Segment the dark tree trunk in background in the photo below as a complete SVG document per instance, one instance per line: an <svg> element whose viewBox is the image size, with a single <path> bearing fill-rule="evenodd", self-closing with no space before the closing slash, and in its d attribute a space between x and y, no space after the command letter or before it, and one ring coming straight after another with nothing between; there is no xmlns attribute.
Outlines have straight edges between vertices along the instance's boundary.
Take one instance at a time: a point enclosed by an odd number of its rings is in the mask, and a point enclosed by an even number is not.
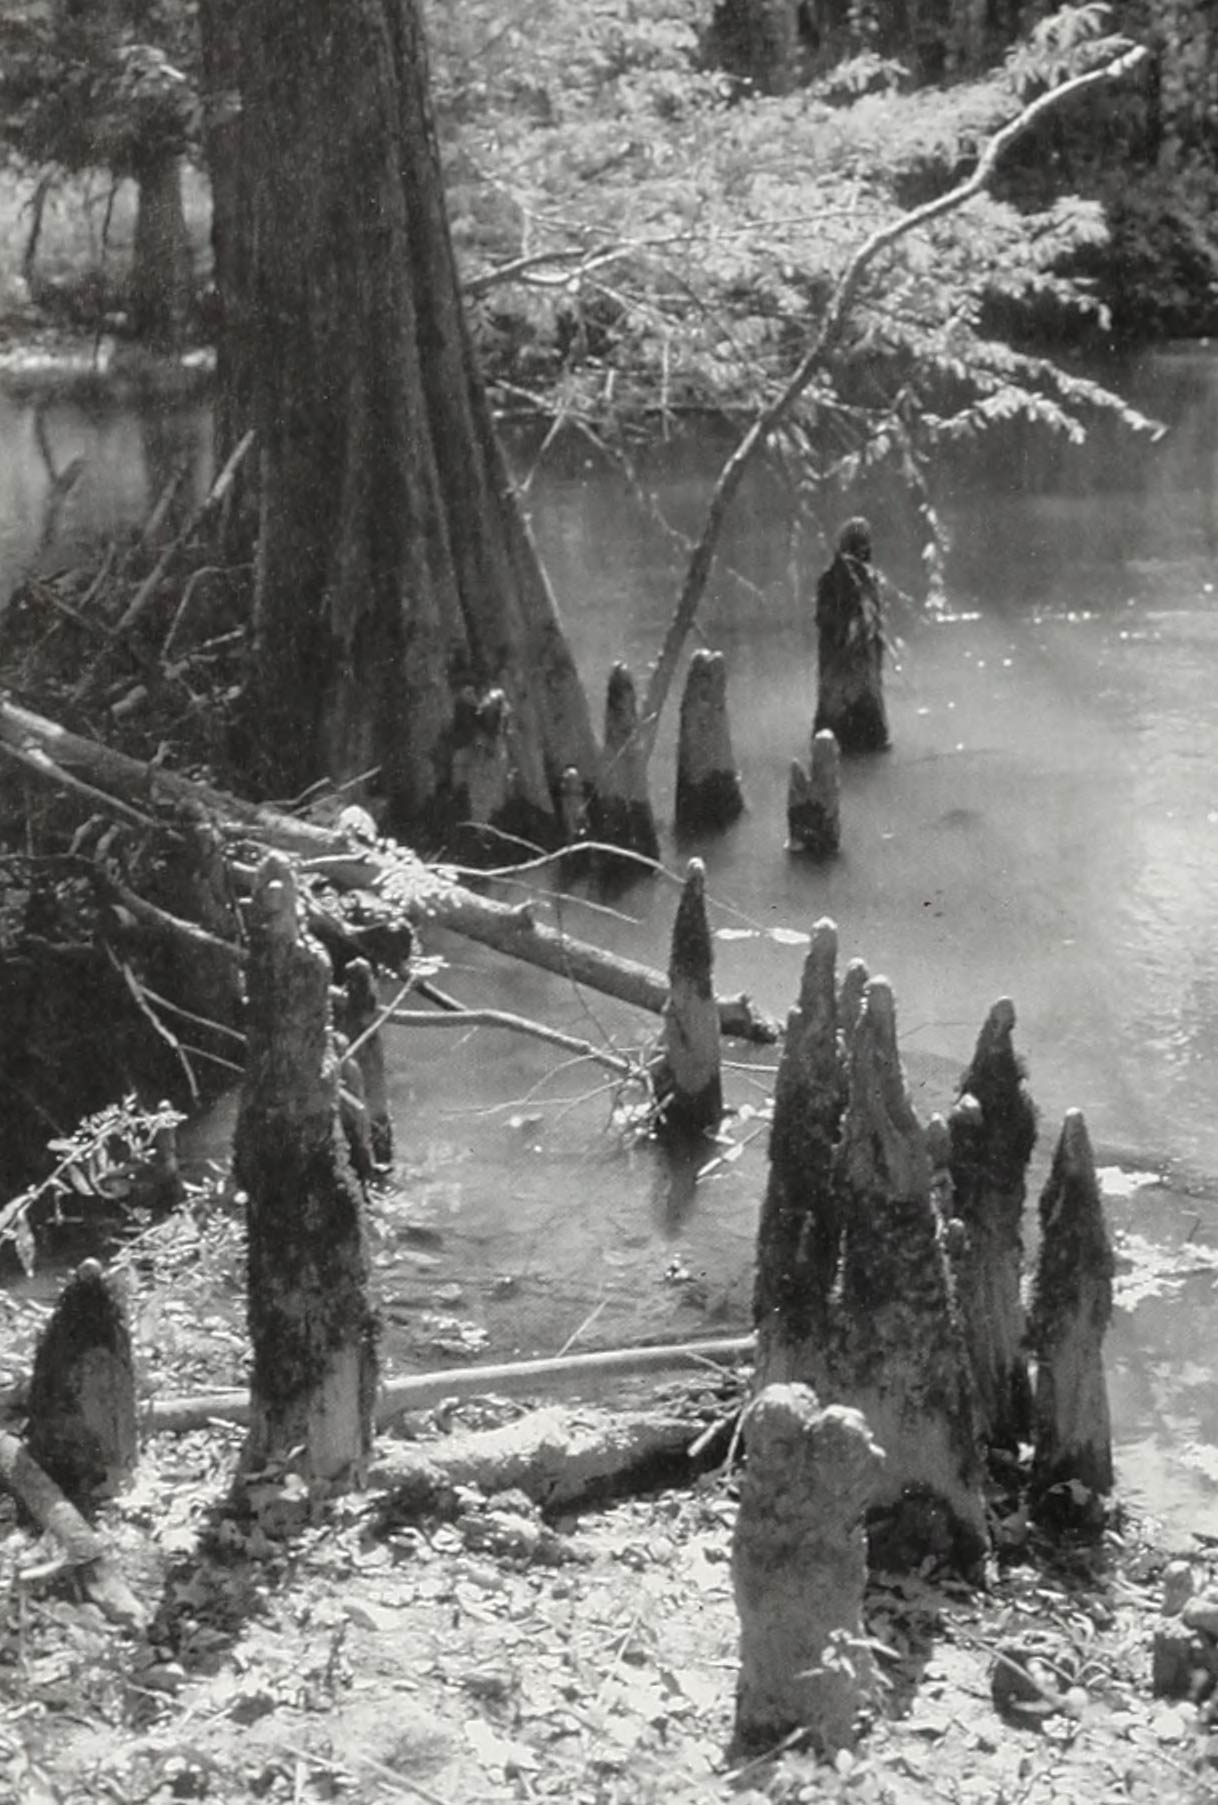
<svg viewBox="0 0 1218 1805"><path fill-rule="evenodd" d="M212 229L213 275L217 309L217 365L214 410L216 467L221 468L251 423L252 385L250 338L250 261L252 238L249 222L250 182L244 177L243 124L238 78L238 0L200 0L199 19L201 45L204 143L212 197Z"/></svg>
<svg viewBox="0 0 1218 1805"><path fill-rule="evenodd" d="M133 171L138 193L131 275L132 322L139 337L156 350L171 351L181 348L190 303L192 259L183 206L181 156L159 144L137 159Z"/></svg>
<svg viewBox="0 0 1218 1805"><path fill-rule="evenodd" d="M452 813L450 763L454 696L500 688L508 695L516 820L544 833L555 827L555 801L566 766L593 782L596 754L586 704L546 581L512 491L473 358L460 298L428 101L425 55L417 0L262 0L238 12L242 162L250 184L253 412L259 442L260 528L250 717L265 755L264 780L290 794L324 775L344 781L376 766L393 823L441 826Z"/></svg>

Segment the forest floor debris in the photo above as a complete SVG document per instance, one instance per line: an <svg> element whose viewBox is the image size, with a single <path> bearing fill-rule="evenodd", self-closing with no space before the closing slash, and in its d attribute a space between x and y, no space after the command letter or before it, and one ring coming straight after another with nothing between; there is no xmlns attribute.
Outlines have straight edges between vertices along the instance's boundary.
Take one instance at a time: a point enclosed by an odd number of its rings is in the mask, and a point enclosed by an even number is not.
<svg viewBox="0 0 1218 1805"><path fill-rule="evenodd" d="M455 1512L412 1518L398 1493L370 1489L317 1506L294 1478L268 1475L249 1516L226 1502L242 1431L222 1424L149 1443L134 1484L101 1514L119 1566L153 1622L143 1639L107 1622L6 1504L0 1503L0 1794L31 1805L277 1800L571 1801L573 1805L837 1800L883 1805L938 1801L1041 1805L1063 1800L1201 1801L1218 1795L1218 1746L1206 1704L1152 1696L1152 1653L1170 1561L1189 1560L1194 1600L1218 1595L1218 1549L1160 1545L1151 1526L1117 1519L1099 1542L1052 1550L1017 1511L996 1504L1000 1561L982 1590L927 1572L871 1581L866 1623L883 1679L882 1708L867 1735L830 1768L793 1748L745 1765L730 1758L738 1632L729 1561L738 1481L721 1469L686 1486L545 1520L521 1494L458 1490ZM484 1399L430 1413L405 1425L419 1439L508 1420L521 1406ZM219 1343L210 1367L185 1318L164 1301L160 1323L189 1362L191 1383L233 1379L232 1347ZM646 1403L689 1410L691 1442L718 1405L701 1380L647 1390ZM213 1278L233 1251L219 1235Z"/></svg>

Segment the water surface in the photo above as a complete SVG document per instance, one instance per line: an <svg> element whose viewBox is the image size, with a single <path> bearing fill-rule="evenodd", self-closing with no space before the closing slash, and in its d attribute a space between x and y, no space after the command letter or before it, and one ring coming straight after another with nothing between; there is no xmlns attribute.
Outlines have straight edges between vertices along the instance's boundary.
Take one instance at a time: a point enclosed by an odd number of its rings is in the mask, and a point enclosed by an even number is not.
<svg viewBox="0 0 1218 1805"><path fill-rule="evenodd" d="M1010 994L1043 1128L1033 1183L1038 1189L1063 1110L1081 1106L1101 1153L1113 1226L1158 1250L1155 1284L1124 1290L1108 1349L1123 1482L1172 1521L1218 1533L1218 1313L1210 1253L1218 1240L1218 684L1218 355L1193 347L1148 358L1122 375L1127 391L1170 423L1158 446L1129 446L1108 430L1075 453L1034 436L987 445L947 486L943 508L954 539L945 609L935 619L894 602L890 754L846 764L841 859L821 868L784 852L786 768L807 747L813 698L815 546L793 564L781 491L763 478L742 497L700 625L703 641L726 652L736 749L750 810L728 834L695 848L672 844L672 721L656 752L654 799L672 872L695 850L707 861L721 990L746 989L778 1016L795 998L805 932L825 913L839 923L843 959L860 955L894 982L907 1069L920 1112L944 1106L990 1003ZM731 1137L697 1185L618 1133L605 1074L503 1033L435 1030L393 1040L400 1193L381 1210L377 1255L398 1362L435 1363L437 1346L465 1339L501 1354L747 1328L752 1243L763 1180L768 1056L743 1053L730 1077ZM640 673L655 650L675 595L681 552L602 463L574 455L529 484L531 518L590 688L599 697L612 660L625 656ZM90 458L61 522L68 537L140 515L160 481L145 420L80 418L67 411L43 419L53 459ZM453 993L638 1048L654 1025L602 999L449 939L442 982ZM0 401L0 591L46 476L28 410ZM677 889L659 880L630 889L611 916L577 898L561 908L571 929L661 964ZM672 527L694 529L716 464L715 447L682 442L652 459L653 491ZM879 557L899 584L911 580L909 525L896 507L872 515ZM189 411L170 422L179 445L202 430Z"/></svg>

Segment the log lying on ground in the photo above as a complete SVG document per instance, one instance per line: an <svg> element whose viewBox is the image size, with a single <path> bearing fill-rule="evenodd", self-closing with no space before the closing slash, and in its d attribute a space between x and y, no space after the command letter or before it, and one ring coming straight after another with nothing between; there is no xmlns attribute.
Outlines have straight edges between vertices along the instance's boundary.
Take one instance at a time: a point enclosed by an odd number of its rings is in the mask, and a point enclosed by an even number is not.
<svg viewBox="0 0 1218 1805"><path fill-rule="evenodd" d="M699 1431L686 1418L634 1411L603 1412L554 1406L533 1411L495 1430L459 1431L434 1442L383 1442L369 1476L372 1483L417 1504L456 1486L475 1486L487 1494L516 1489L545 1509L565 1508L630 1480L630 1476L687 1454Z"/></svg>
<svg viewBox="0 0 1218 1805"><path fill-rule="evenodd" d="M242 1463L247 1471L303 1453L303 1469L310 1478L340 1480L361 1475L370 1452L377 1369L362 1186L352 1169L339 1116L339 1073L330 1020L328 959L301 929L293 870L281 856L269 855L259 873L251 912L246 1072L234 1139L234 1180L247 1196L249 1325L252 1354L250 1431Z"/></svg>
<svg viewBox="0 0 1218 1805"><path fill-rule="evenodd" d="M882 677L884 643L879 585L872 563L871 529L865 519L857 517L847 522L839 533L834 560L819 580L816 605L818 637L818 698L813 731L832 730L843 754L882 750L890 744Z"/></svg>
<svg viewBox="0 0 1218 1805"><path fill-rule="evenodd" d="M123 1580L105 1538L93 1530L15 1436L0 1431L0 1484L23 1505L45 1533L51 1535L63 1551L66 1562L74 1568L87 1596L109 1620L136 1632L146 1628L150 1615Z"/></svg>
<svg viewBox="0 0 1218 1805"><path fill-rule="evenodd" d="M75 1504L84 1506L97 1497L118 1491L135 1469L138 1451L134 1366L131 1340L123 1297L95 1259L85 1260L64 1288L36 1346L29 1392L26 1443L31 1457Z"/></svg>
<svg viewBox="0 0 1218 1805"><path fill-rule="evenodd" d="M493 1395L530 1397L570 1389L582 1394L635 1378L691 1371L697 1367L730 1365L751 1358L754 1337L746 1336L707 1341L609 1350L403 1376L384 1382L375 1405L377 1426L389 1425L404 1412L428 1409L447 1400ZM240 1424L249 1421L250 1399L245 1391L227 1391L189 1397L156 1399L141 1411L141 1425L146 1433L186 1433L218 1420Z"/></svg>
<svg viewBox="0 0 1218 1805"><path fill-rule="evenodd" d="M616 956L536 920L531 905L511 906L479 896L436 875L401 851L395 856L347 832L323 827L132 759L0 697L0 753L16 758L23 770L55 788L72 788L90 808L101 808L146 828L158 827L162 810L187 804L204 808L229 839L270 847L322 865L329 880L340 889L376 895L390 886L401 913L421 925L435 925L655 1014L662 1013L669 990L663 974L636 961ZM777 1025L756 1009L748 997L719 999L721 1032L765 1045L777 1039ZM414 881L405 881L403 871L414 869Z"/></svg>
<svg viewBox="0 0 1218 1805"><path fill-rule="evenodd" d="M806 1731L820 1753L830 1755L854 1741L860 1714L874 1690L874 1672L861 1618L867 1565L863 1518L876 1488L884 1458L859 1412L835 1405L823 1410L808 1386L768 1385L745 1414L747 1457L732 1548L732 1575L741 1629L735 1741L740 1752L773 1748L794 1732Z"/></svg>
<svg viewBox="0 0 1218 1805"><path fill-rule="evenodd" d="M713 948L706 914L704 865L700 859L690 860L674 924L669 965L669 998L666 1006L660 1054L652 1069L660 1129L669 1134L691 1136L717 1130L723 1111L718 1015L712 985Z"/></svg>
<svg viewBox="0 0 1218 1805"><path fill-rule="evenodd" d="M633 679L627 666L619 661L613 665L607 685L604 739L599 785L591 807L593 837L656 861L659 857L659 841L648 791L647 761L641 749L637 700ZM625 863L619 868L624 875L638 875L638 868Z"/></svg>
<svg viewBox="0 0 1218 1805"><path fill-rule="evenodd" d="M812 737L810 766L807 773L798 761L793 761L790 769L787 804L788 850L806 852L817 858L833 857L840 849L840 751L835 734L823 728Z"/></svg>
<svg viewBox="0 0 1218 1805"><path fill-rule="evenodd" d="M1065 1117L1049 1177L1040 1200L1041 1242L1027 1338L1036 1359L1033 1483L1043 1515L1094 1517L1094 1500L1109 1494L1114 1482L1109 1405L1101 1347L1112 1314L1114 1263L1090 1141L1082 1111L1070 1110ZM1074 1482L1086 1490L1077 1503L1071 1489Z"/></svg>
<svg viewBox="0 0 1218 1805"><path fill-rule="evenodd" d="M767 1185L758 1226L754 1310L758 1347L758 1386L789 1379L823 1385L829 1296L837 1271L840 1225L833 1160L846 1093L838 1041L836 983L837 930L832 920L817 921L803 969L798 1006L790 1012L775 1087Z"/></svg>
<svg viewBox="0 0 1218 1805"><path fill-rule="evenodd" d="M1028 1165L1036 1138L1036 1116L1011 1039L1016 1015L1010 999L1002 998L992 1007L979 1037L971 1064L961 1079L961 1098L950 1119L952 1185L955 1215L964 1227L963 1243L953 1263L965 1337L978 1394L983 1434L988 1444L1015 1452L1031 1433L1031 1398L1024 1349L1025 1321L1021 1295L1023 1260L1022 1221ZM960 1107L967 1098L975 1099L977 1108Z"/></svg>
<svg viewBox="0 0 1218 1805"><path fill-rule="evenodd" d="M840 1298L835 1301L831 1363L834 1399L861 1409L887 1458L875 1505L888 1516L882 1564L903 1565L907 1539L912 1553L939 1553L966 1570L977 1565L988 1544L983 1486L984 1469L975 1395L953 1291L930 1194L930 1168L924 1136L907 1094L899 1057L893 996L885 979L870 980L855 1033L838 1165L844 1228ZM927 1545L946 1509L942 1547Z"/></svg>
<svg viewBox="0 0 1218 1805"><path fill-rule="evenodd" d="M689 835L722 830L738 818L745 806L732 746L726 694L726 661L722 653L702 649L692 654L680 707L675 800L675 823L678 834Z"/></svg>

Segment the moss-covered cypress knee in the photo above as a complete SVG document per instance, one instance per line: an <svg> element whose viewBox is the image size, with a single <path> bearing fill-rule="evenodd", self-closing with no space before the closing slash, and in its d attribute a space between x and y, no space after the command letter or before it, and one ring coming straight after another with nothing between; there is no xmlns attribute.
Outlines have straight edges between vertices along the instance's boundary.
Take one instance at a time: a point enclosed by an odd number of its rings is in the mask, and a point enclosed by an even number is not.
<svg viewBox="0 0 1218 1805"><path fill-rule="evenodd" d="M597 791L588 811L595 838L655 861L659 856L659 842L648 792L647 763L640 736L637 699L632 674L622 661L613 665L607 685L603 754ZM618 871L629 868L619 865Z"/></svg>
<svg viewBox="0 0 1218 1805"><path fill-rule="evenodd" d="M677 1135L697 1134L716 1129L723 1114L719 1017L713 990L713 954L705 901L705 869L701 860L692 859L689 865L673 928L669 966L669 994L664 1011L660 1051L652 1067L662 1131Z"/></svg>
<svg viewBox="0 0 1218 1805"><path fill-rule="evenodd" d="M339 1112L340 1064L330 1018L329 960L301 926L293 871L285 859L272 855L260 867L250 914L250 957L246 1067L234 1145L234 1176L247 1198L249 1315L252 1350L250 1433L242 1463L248 1468L288 1458L301 1447L306 1475L331 1480L358 1475L370 1453L377 1374L375 1316L371 1301L362 1186L352 1167Z"/></svg>
<svg viewBox="0 0 1218 1805"><path fill-rule="evenodd" d="M1090 1141L1082 1111L1067 1112L1040 1204L1041 1243L1027 1337L1036 1359L1033 1481L1041 1515L1095 1518L1098 1500L1112 1490L1113 1478L1110 1413L1101 1347L1112 1313L1114 1264Z"/></svg>
<svg viewBox="0 0 1218 1805"><path fill-rule="evenodd" d="M754 1314L757 1331L757 1376L759 1385L790 1379L823 1384L828 1300L837 1272L841 1225L832 1161L846 1093L837 1025L836 969L837 931L832 920L816 922L804 966L798 1005L790 1012L776 1081L767 1186L758 1224Z"/></svg>
<svg viewBox="0 0 1218 1805"><path fill-rule="evenodd" d="M29 1394L26 1444L33 1458L75 1504L86 1508L95 1497L116 1491L135 1469L138 1451L133 1355L123 1295L95 1259L85 1260L65 1286L40 1337L35 1354Z"/></svg>
<svg viewBox="0 0 1218 1805"><path fill-rule="evenodd" d="M1022 1225L1027 1169L1036 1138L1036 1113L1024 1080L1024 1070L1011 1045L1016 1013L1010 999L1002 998L992 1008L978 1038L973 1058L961 1081L960 1101L951 1116L951 1171L955 1213L965 1232L954 1264L963 1322L982 1415L983 1434L990 1445L1014 1451L1031 1433L1031 1401L1024 1347L1025 1324L1021 1293L1023 1258Z"/></svg>
<svg viewBox="0 0 1218 1805"><path fill-rule="evenodd" d="M836 1164L844 1225L840 1295L833 1301L833 1396L862 1410L887 1456L877 1507L876 1546L883 1531L884 1564L901 1564L936 1553L967 1569L975 1565L987 1547L983 1462L975 1395L952 1283L931 1191L931 1170L922 1129L910 1103L898 1054L894 1003L885 979L869 980L853 1039L848 1098Z"/></svg>
<svg viewBox="0 0 1218 1805"><path fill-rule="evenodd" d="M816 604L818 644L818 698L813 732L828 729L834 732L843 754L882 750L890 744L882 676L884 643L879 582L872 561L871 531L868 522L859 516L845 523L839 535L833 562L819 579Z"/></svg>
<svg viewBox="0 0 1218 1805"><path fill-rule="evenodd" d="M727 704L726 662L722 653L701 649L692 654L680 707L675 804L675 821L678 834L689 835L720 830L735 822L745 806L732 746Z"/></svg>
<svg viewBox="0 0 1218 1805"><path fill-rule="evenodd" d="M810 766L807 774L797 760L792 762L789 777L787 806L788 850L806 852L815 857L831 857L840 850L840 752L835 735L826 728L813 734Z"/></svg>

